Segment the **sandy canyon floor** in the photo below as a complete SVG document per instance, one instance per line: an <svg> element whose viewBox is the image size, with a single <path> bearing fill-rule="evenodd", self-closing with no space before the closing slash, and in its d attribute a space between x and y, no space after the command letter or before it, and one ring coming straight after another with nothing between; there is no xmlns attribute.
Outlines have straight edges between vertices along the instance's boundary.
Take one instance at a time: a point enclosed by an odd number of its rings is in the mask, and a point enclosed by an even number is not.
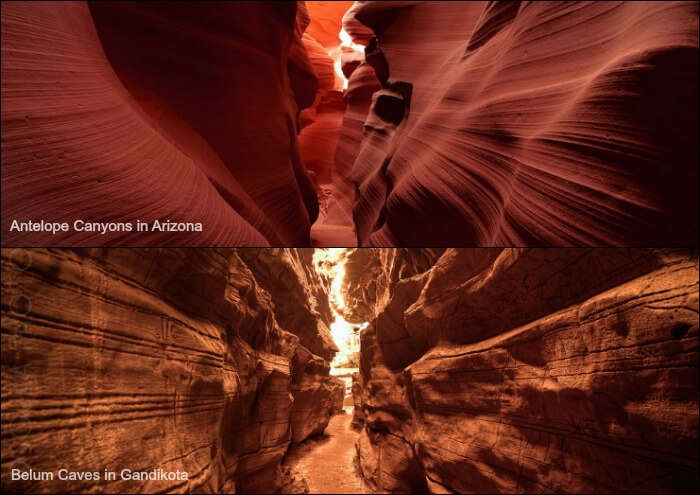
<svg viewBox="0 0 700 495"><path fill-rule="evenodd" d="M309 439L303 443L290 449L285 464L290 467L293 475L299 480L304 479L308 487L308 493L371 493L371 489L363 482L357 471L355 463L355 445L358 434L351 427L353 407L345 407L345 414L339 414L332 417L323 435Z"/></svg>

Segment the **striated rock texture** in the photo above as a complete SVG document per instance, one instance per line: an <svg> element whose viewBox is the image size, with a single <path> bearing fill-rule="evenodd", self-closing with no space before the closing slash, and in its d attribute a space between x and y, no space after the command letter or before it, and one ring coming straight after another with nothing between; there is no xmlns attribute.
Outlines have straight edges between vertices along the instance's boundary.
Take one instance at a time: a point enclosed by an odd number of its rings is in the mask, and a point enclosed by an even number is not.
<svg viewBox="0 0 700 495"><path fill-rule="evenodd" d="M314 275L309 252L286 249L265 257L268 251L239 249L2 249L2 468L3 492L79 492L99 489L109 492L270 492L280 489L284 477L279 465L290 444L322 432L332 414L342 408L343 383L329 375L329 362L335 351L324 324L308 328L307 321L329 319L323 284ZM56 472L62 466L74 471L149 471L156 468L189 472L188 481L10 481L9 469ZM290 303L283 305L279 294L265 289L272 276L280 281Z"/></svg>
<svg viewBox="0 0 700 495"><path fill-rule="evenodd" d="M361 474L380 492L484 493L540 492L683 493L698 490L698 251L667 249L447 249L441 255L425 250L359 250L349 255L346 286L355 297L346 299L350 313L357 307L358 319L370 318L370 326L361 333L361 366L353 386L356 411L352 422L362 429L357 446ZM368 289L368 278L351 267L355 257L371 271L374 287Z"/></svg>
<svg viewBox="0 0 700 495"><path fill-rule="evenodd" d="M348 251L345 267L346 273L343 286L346 304L344 316L348 321L358 324L370 321L376 317L376 308L391 305L404 298L406 279L412 276L424 273L431 268L444 252L444 248L397 248L395 249L353 249ZM456 251L460 253L468 253L471 251ZM475 249L474 253L483 252Z"/></svg>
<svg viewBox="0 0 700 495"><path fill-rule="evenodd" d="M299 155L297 113L314 102L318 80L301 38L309 18L302 2L156 2L141 4L130 2L53 3L45 2L2 3L2 223L4 245L269 245L309 245L310 225L319 213L316 193ZM127 222L162 220L203 223L203 232L114 232L106 234L70 231L61 234L8 232L12 220Z"/></svg>
<svg viewBox="0 0 700 495"><path fill-rule="evenodd" d="M327 289L328 281L320 278L313 265L313 248L290 249L286 248L271 248L269 249L238 249L239 255L256 274L256 282L268 292L276 309L276 318L282 327L300 336L308 349L330 362L337 351L328 328L333 318L329 304Z"/></svg>
<svg viewBox="0 0 700 495"><path fill-rule="evenodd" d="M471 2L357 2L343 20L347 31L357 40L367 42L364 60L349 77L348 107L333 169L339 180L336 221L352 227L360 245L529 245L693 245L698 234L697 199L698 142L697 79L698 51L698 2ZM376 80L368 74L366 63L372 67ZM372 30L370 39L360 24Z"/></svg>

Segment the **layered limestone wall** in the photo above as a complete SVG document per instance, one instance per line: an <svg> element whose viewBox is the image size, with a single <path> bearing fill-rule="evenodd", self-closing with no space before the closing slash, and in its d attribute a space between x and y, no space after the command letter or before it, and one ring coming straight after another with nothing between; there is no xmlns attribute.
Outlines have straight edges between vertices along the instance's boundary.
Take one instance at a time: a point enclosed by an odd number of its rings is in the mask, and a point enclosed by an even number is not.
<svg viewBox="0 0 700 495"><path fill-rule="evenodd" d="M698 485L698 257L695 251L651 249L493 249L477 250L448 249L441 253L430 250L357 250L347 264L348 311L371 323L361 336L361 368L353 386L356 407L353 423L362 430L357 446L361 473L377 491L400 492L690 492Z"/></svg>
<svg viewBox="0 0 700 495"><path fill-rule="evenodd" d="M329 318L326 289L311 265L311 252L290 249L271 253L242 249L2 249L2 385L3 489L13 492L91 492L97 485L109 492L173 491L216 492L267 492L279 490L286 479L279 466L291 442L299 442L324 430L332 413L341 407L344 383L329 375L329 362L336 351L327 329ZM9 469L57 472L61 467L74 471L186 471L188 480L156 481L11 481ZM268 290L272 278L280 283L278 291ZM290 304L282 305L282 290Z"/></svg>

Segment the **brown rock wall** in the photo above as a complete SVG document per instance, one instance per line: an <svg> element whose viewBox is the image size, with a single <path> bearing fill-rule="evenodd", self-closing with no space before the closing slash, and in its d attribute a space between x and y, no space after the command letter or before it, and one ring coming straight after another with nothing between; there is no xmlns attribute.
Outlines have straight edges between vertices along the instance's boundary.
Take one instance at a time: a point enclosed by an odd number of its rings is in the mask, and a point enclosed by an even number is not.
<svg viewBox="0 0 700 495"><path fill-rule="evenodd" d="M474 492L687 492L697 485L698 393L698 259L695 251L652 249L534 249L448 250L426 271L409 270L394 285L391 298L381 297L390 279L377 278L378 289L363 304L377 315L362 335L360 376L354 381L355 421L363 430L357 445L362 475L379 490L398 492ZM396 272L398 258L376 251L372 261L388 273Z"/></svg>
<svg viewBox="0 0 700 495"><path fill-rule="evenodd" d="M70 492L93 490L96 482L107 491L271 492L281 487L280 463L290 444L324 430L331 414L339 408L336 389L343 385L328 375L329 361L307 349L324 339L296 326L288 332L277 319L282 309L260 281L274 275L287 282L287 296L302 299L317 291L324 291L303 252L288 250L262 264L247 261L251 252L239 249L2 249L3 308L2 333L3 489L9 491ZM189 472L188 481L10 481L8 470L15 467L54 472L62 466L75 471L165 470ZM291 322L320 318L318 309L308 304L293 310L307 315Z"/></svg>

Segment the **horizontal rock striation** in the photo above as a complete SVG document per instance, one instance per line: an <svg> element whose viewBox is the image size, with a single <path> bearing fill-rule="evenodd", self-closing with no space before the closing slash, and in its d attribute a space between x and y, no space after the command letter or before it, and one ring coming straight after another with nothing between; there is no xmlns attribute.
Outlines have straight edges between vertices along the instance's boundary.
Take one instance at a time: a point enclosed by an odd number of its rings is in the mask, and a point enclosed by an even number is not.
<svg viewBox="0 0 700 495"><path fill-rule="evenodd" d="M476 2L358 1L342 22L349 34L367 44L364 61L352 71L347 98L349 102L334 166L338 175L339 219L351 224L359 245L530 246L565 245L693 245L698 234L697 200L698 140L697 88L698 40L698 5L690 2L639 3L635 2ZM373 88L373 99L352 97L360 88ZM366 64L374 70L375 80L365 73Z"/></svg>
<svg viewBox="0 0 700 495"><path fill-rule="evenodd" d="M330 362L338 350L328 329L333 319L329 304L327 289L329 281L321 279L313 267L313 248L290 249L286 248L271 248L269 249L239 249L238 254L257 275L256 282L270 294L276 317L281 326L299 337L302 344L314 353Z"/></svg>
<svg viewBox="0 0 700 495"><path fill-rule="evenodd" d="M325 286L314 274L309 251L284 250L256 264L252 250L240 249L2 249L2 489L11 492L92 492L97 484L108 492L268 492L279 490L283 479L279 466L290 444L322 432L332 414L342 408L343 383L329 375L329 362L334 354L323 326L301 329L305 322L324 316ZM188 480L136 481L10 481L9 469L56 472L61 466L74 471L150 471L154 469L188 472ZM279 294L267 291L265 281L274 276L282 282L288 298L296 303L314 294L316 303L280 305ZM281 317L287 311L295 311L295 318Z"/></svg>
<svg viewBox="0 0 700 495"><path fill-rule="evenodd" d="M307 174L299 152L297 113L314 102L318 79L301 38L309 20L303 3L219 2L160 2L144 4L125 2L74 2L63 4L18 2L2 4L2 224L4 245L254 245L310 245L310 225L318 214L318 203L312 182ZM70 231L57 234L9 232L12 219L73 223L77 219L98 222L164 221L202 223L202 232L113 232L106 234Z"/></svg>
<svg viewBox="0 0 700 495"><path fill-rule="evenodd" d="M446 249L440 256L421 250L360 250L349 257L364 258L375 273L373 290L364 290L369 285L363 274L348 269L347 284L356 297L348 299L348 311L371 321L361 335L361 371L352 384L356 411L352 420L362 431L357 446L361 473L376 490L387 492L482 493L542 492L681 493L695 490L698 484L698 264L697 251L668 249L498 249L472 250Z"/></svg>

